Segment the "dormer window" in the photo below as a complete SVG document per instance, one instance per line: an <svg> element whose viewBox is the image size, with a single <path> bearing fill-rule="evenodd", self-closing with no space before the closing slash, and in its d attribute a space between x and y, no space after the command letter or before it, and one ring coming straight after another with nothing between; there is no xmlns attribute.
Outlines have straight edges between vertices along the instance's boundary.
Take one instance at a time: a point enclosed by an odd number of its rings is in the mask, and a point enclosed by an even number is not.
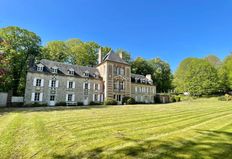
<svg viewBox="0 0 232 159"><path fill-rule="evenodd" d="M89 77L89 71L85 71L84 74L85 77Z"/></svg>
<svg viewBox="0 0 232 159"><path fill-rule="evenodd" d="M53 73L57 73L58 71L58 67L55 66L51 68L51 72Z"/></svg>
<svg viewBox="0 0 232 159"><path fill-rule="evenodd" d="M40 64L38 64L37 67L37 71L38 71L42 72L44 67L44 65Z"/></svg>
<svg viewBox="0 0 232 159"><path fill-rule="evenodd" d="M74 75L74 69L70 68L68 71L69 76L70 75Z"/></svg>
<svg viewBox="0 0 232 159"><path fill-rule="evenodd" d="M95 72L94 75L94 77L98 78L99 77L99 73L97 72Z"/></svg>

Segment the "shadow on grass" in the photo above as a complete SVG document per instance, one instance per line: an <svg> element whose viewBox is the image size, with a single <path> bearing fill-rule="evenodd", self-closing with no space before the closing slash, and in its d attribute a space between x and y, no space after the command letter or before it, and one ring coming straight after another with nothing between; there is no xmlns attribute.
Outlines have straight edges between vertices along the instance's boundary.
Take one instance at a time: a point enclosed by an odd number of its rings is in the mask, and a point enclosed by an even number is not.
<svg viewBox="0 0 232 159"><path fill-rule="evenodd" d="M121 153L127 156L138 158L171 158L169 159L176 158L205 158L228 159L232 159L232 133L229 132L217 131L197 130L197 132L201 134L201 137L197 139L180 139L177 141L170 142L166 142L158 140L146 141L141 141L139 142L135 140L135 145L120 149L115 152L114 154ZM128 137L124 140L128 141Z"/></svg>
<svg viewBox="0 0 232 159"><path fill-rule="evenodd" d="M116 150L105 156L105 153L102 153L111 147L101 147L86 151L76 155L58 155L56 154L52 157L58 159L65 158L69 159L84 158L147 158L164 158L168 159L183 158L194 158L199 159L204 158L227 159L232 159L232 133L228 132L218 131L196 130L200 135L201 137L194 139L186 139L182 138L170 142L159 140L146 141L136 140L126 137L121 137L120 139L128 142L132 142L136 143L132 146L124 147Z"/></svg>

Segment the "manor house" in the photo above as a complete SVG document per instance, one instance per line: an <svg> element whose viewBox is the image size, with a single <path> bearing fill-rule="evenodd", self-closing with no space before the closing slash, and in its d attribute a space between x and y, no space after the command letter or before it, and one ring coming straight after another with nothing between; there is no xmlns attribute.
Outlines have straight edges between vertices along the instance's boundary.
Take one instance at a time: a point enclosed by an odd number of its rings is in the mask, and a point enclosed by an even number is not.
<svg viewBox="0 0 232 159"><path fill-rule="evenodd" d="M26 104L38 102L39 103L46 103L49 105L55 105L56 103L65 102L68 104L76 104L80 102L87 106L91 101L96 102L102 102L108 98L112 98L118 101L118 104L122 104L123 97L133 97L138 102L153 103L156 92L156 86L154 85L150 75L145 76L131 73L131 66L123 60L122 53L118 55L111 51L104 57L102 57L101 49L99 49L98 58L98 65L95 67L90 67L74 65L43 59L28 70L26 81L25 98L25 102Z"/></svg>

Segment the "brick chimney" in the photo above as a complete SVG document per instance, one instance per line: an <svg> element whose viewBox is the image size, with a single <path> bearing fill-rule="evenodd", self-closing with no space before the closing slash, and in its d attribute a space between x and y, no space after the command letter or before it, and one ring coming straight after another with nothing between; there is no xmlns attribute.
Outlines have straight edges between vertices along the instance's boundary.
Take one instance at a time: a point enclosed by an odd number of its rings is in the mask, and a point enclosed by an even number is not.
<svg viewBox="0 0 232 159"><path fill-rule="evenodd" d="M123 52L119 52L119 56L122 60L123 58Z"/></svg>
<svg viewBox="0 0 232 159"><path fill-rule="evenodd" d="M101 46L98 51L98 64L102 63L102 53Z"/></svg>

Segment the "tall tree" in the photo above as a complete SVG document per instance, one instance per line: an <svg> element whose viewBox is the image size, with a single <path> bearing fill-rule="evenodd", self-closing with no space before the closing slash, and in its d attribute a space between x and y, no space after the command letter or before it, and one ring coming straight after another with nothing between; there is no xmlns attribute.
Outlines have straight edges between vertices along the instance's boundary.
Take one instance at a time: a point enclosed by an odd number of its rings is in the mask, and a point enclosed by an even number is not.
<svg viewBox="0 0 232 159"><path fill-rule="evenodd" d="M217 56L213 55L209 55L203 59L206 60L208 62L217 69L222 65L222 62L221 61Z"/></svg>
<svg viewBox="0 0 232 159"><path fill-rule="evenodd" d="M9 26L11 27L1 28L0 31L0 36L3 40L5 42L1 42L0 49L1 51L5 53L4 58L9 61L8 69L8 76L11 77L11 86L10 86L13 90L13 94L16 95L23 95L25 84L26 71L28 67L29 59L32 60L37 56L40 54L41 41L40 37L36 35L36 34L25 29L20 28L15 26Z"/></svg>
<svg viewBox="0 0 232 159"><path fill-rule="evenodd" d="M187 92L185 91L190 92L190 94L194 96L198 96L206 94L211 94L217 92L220 84L219 85L219 80L218 76L217 71L211 64L206 61L202 59L192 58L188 58L183 61L182 61L177 70L174 77L174 83L176 87L176 90L180 93Z"/></svg>
<svg viewBox="0 0 232 159"><path fill-rule="evenodd" d="M131 69L132 73L144 75L151 74L152 72L152 68L146 60L140 57L136 58L131 64Z"/></svg>
<svg viewBox="0 0 232 159"><path fill-rule="evenodd" d="M116 52L116 54L120 55L118 54L121 53L122 53L123 57L123 60L127 62L127 63L131 63L132 61L130 53L123 49L117 49Z"/></svg>
<svg viewBox="0 0 232 159"><path fill-rule="evenodd" d="M168 92L171 88L172 90L172 81L173 77L171 71L170 66L167 62L163 61L159 58L155 58L153 59L148 61L150 65L152 68L152 78L154 82L157 86L157 92Z"/></svg>
<svg viewBox="0 0 232 159"><path fill-rule="evenodd" d="M62 62L66 62L68 61L69 53L68 47L66 45L63 41L51 41L47 43L42 50L43 51L42 58L45 58L50 60Z"/></svg>
<svg viewBox="0 0 232 159"><path fill-rule="evenodd" d="M228 56L227 56L223 62L223 63L220 69L219 70L220 77L222 85L222 86L226 92L227 91L232 90L232 53Z"/></svg>

